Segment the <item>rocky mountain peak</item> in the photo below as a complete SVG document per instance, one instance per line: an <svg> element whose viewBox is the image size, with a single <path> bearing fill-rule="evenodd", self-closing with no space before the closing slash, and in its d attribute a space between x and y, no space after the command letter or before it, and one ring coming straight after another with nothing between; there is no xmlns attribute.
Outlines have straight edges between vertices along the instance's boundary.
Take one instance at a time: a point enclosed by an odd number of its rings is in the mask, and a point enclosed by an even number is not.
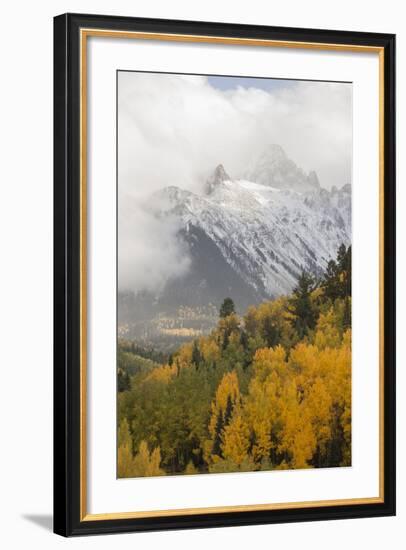
<svg viewBox="0 0 406 550"><path fill-rule="evenodd" d="M208 195L214 190L216 186L226 181L232 180L225 170L223 164L218 164L211 176L208 179L206 183L206 191Z"/></svg>
<svg viewBox="0 0 406 550"><path fill-rule="evenodd" d="M288 158L285 151L284 150L280 145L276 144L270 144L262 153L261 157L267 157L270 162L275 162L284 160Z"/></svg>
<svg viewBox="0 0 406 550"><path fill-rule="evenodd" d="M185 274L168 282L160 294L136 299L134 310L147 317L158 312L183 305L194 308L220 303L224 296L232 296L241 312L250 305L291 292L297 282L297 278L304 269L319 277L326 268L330 259L335 258L339 247L343 242L347 247L351 242L352 225L351 214L351 184L329 190L320 186L315 172L306 173L289 159L281 147L272 145L266 149L249 171L252 177L232 180L220 163L208 179L205 194L171 185L153 193L148 203L154 216L168 224L168 232L177 229L176 242L190 260L190 268ZM164 224L161 231L166 231Z"/></svg>
<svg viewBox="0 0 406 550"><path fill-rule="evenodd" d="M306 192L318 190L320 186L317 174L312 170L308 175L300 168L287 155L283 148L279 145L271 144L257 157L253 160L248 170L245 174L245 178L250 181L267 186L279 189L287 189L300 192Z"/></svg>
<svg viewBox="0 0 406 550"><path fill-rule="evenodd" d="M320 185L318 177L316 172L314 171L310 171L308 175L308 181L310 185L314 186L315 189L319 189L320 187Z"/></svg>

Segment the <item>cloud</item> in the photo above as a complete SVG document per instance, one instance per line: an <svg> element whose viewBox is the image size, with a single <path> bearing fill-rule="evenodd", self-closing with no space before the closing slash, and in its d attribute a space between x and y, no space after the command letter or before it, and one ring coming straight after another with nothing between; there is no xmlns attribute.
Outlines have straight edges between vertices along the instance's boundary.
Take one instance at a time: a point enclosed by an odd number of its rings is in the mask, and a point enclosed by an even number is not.
<svg viewBox="0 0 406 550"><path fill-rule="evenodd" d="M154 191L172 185L199 192L217 164L222 163L231 177L238 177L267 145L274 143L281 145L292 160L305 171L316 170L322 186L328 188L351 183L352 125L352 90L349 84L290 81L286 86L268 90L255 87L255 80L246 79L246 85L224 90L213 86L213 80L203 76L189 76L126 72L119 72L118 89L118 185L119 211L119 288L123 289L159 291L169 277L175 277L187 271L189 263L186 252L176 238L176 222L160 223L145 207L145 199Z"/></svg>
<svg viewBox="0 0 406 550"><path fill-rule="evenodd" d="M190 260L187 253L181 242L176 236L180 228L176 220L167 218L164 224L161 219L156 218L145 203L128 199L119 203L118 254L118 278L120 290L147 291L158 294L164 287L168 279L180 276L187 272L190 265Z"/></svg>

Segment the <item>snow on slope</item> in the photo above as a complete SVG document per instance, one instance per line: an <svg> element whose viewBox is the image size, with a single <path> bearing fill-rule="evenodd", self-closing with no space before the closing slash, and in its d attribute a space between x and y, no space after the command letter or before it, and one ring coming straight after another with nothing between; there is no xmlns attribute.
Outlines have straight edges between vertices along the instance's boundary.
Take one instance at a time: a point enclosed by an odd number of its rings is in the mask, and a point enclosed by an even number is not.
<svg viewBox="0 0 406 550"><path fill-rule="evenodd" d="M321 188L314 172L307 175L289 160L281 148L272 146L260 160L258 171L252 168L249 173L254 181L246 179L232 180L225 171L222 165L218 166L206 186L205 194L199 195L171 185L155 194L152 202L158 206L157 213L160 217L173 216L180 222L184 238L195 233L195 229L202 233L216 246L227 263L249 287L264 299L290 292L294 286L301 271L306 268L318 276L326 267L329 260L335 257L340 244L350 245L351 239L351 188L348 184L339 190L334 188L330 191ZM295 184L290 180L296 176Z"/></svg>

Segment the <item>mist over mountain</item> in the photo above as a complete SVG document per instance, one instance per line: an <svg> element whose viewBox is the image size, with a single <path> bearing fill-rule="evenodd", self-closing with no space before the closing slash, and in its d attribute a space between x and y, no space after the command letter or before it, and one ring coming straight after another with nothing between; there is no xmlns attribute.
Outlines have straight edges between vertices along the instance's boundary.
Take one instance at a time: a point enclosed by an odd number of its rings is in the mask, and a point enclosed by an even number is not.
<svg viewBox="0 0 406 550"><path fill-rule="evenodd" d="M303 269L319 276L326 267L329 260L335 257L340 244L350 245L351 239L351 186L345 182L339 190L335 186L329 191L321 187L316 172L306 173L289 158L279 145L270 145L255 159L239 179L232 179L223 165L218 165L208 180L201 194L177 187L174 182L152 194L147 204L153 216L164 226L173 227L175 221L180 246L185 250L189 259L189 267L182 275L169 279L159 292L119 293L119 324L124 334L139 336L139 329L145 331L145 320L151 321L158 332L174 318L179 318L179 308L183 308L185 319L189 316L189 320L174 327L179 330L191 325L191 320L196 317L196 330L207 330L216 314L216 309L226 296L231 296L241 314L247 306L291 291Z"/></svg>
<svg viewBox="0 0 406 550"><path fill-rule="evenodd" d="M290 159L280 145L272 144L259 155L252 163L244 175L244 179L264 185L286 190L297 191L301 193L315 191L321 188L318 179L317 174L313 171L307 174Z"/></svg>

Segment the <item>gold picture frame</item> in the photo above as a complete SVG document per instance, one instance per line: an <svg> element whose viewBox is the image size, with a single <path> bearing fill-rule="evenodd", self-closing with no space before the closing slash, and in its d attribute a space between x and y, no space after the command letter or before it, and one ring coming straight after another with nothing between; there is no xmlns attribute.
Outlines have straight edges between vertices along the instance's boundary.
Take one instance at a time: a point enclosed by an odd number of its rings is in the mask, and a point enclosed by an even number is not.
<svg viewBox="0 0 406 550"><path fill-rule="evenodd" d="M63 301L78 321L75 339L75 359L61 363L62 349L55 349L56 400L63 394L65 403L72 403L72 388L78 390L79 399L73 401L74 413L61 412L58 405L55 410L56 430L63 428L65 439L75 440L74 456L65 455L65 467L62 472L56 467L55 488L55 532L65 535L122 531L148 530L164 526L168 528L287 521L289 512L293 510L297 520L306 519L309 512L314 519L394 514L394 445L393 420L394 381L393 316L394 305L391 299L391 288L393 284L393 259L387 256L388 245L392 250L394 238L394 222L388 219L388 210L394 202L394 89L393 84L394 62L394 36L333 31L300 31L289 29L164 21L148 22L137 19L71 15L55 17L55 89L56 105L55 126L56 136L64 135L64 148L61 142L55 143L55 160L62 165L56 168L55 193L67 220L76 225L76 248L72 252L76 259L76 276L79 283L74 308L70 303L73 297L64 290ZM376 53L379 57L379 170L380 240L379 244L380 270L379 417L379 496L369 498L196 508L92 514L87 511L87 247L87 66L88 41L89 37L207 43L253 46L367 53ZM60 191L75 186L75 213L67 214L66 192ZM63 477L63 483L75 483L74 498L59 495ZM67 135L66 116L77 117L74 135ZM71 95L59 93L63 89L68 90L70 85L67 73L67 64L75 74ZM56 275L67 268L66 261L56 254ZM60 219L55 219L55 234L63 233L59 239L66 241L66 228L60 228ZM72 159L66 152L67 141L77 149ZM55 462L61 461L60 448L55 448ZM65 339L63 350L65 358L68 344ZM72 381L68 391L66 380L72 376ZM59 309L56 313L56 326L61 314ZM61 342L58 324L56 341ZM72 175L67 179L67 165Z"/></svg>

